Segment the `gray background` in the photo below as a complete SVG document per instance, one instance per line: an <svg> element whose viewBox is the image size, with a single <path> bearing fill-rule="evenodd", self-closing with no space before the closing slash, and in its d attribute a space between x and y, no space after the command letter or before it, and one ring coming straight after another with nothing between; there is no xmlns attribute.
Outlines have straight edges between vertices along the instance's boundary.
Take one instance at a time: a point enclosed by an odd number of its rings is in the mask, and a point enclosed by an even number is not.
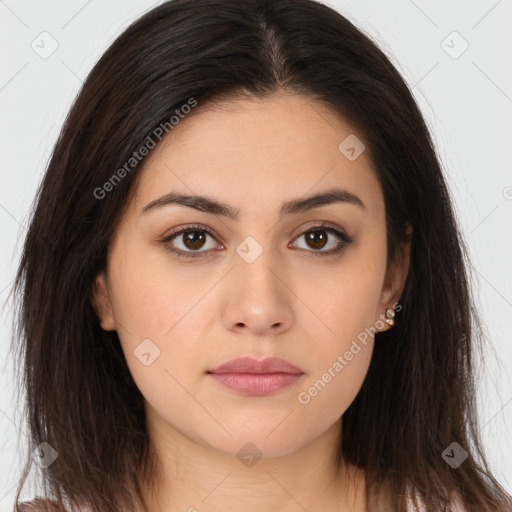
<svg viewBox="0 0 512 512"><path fill-rule="evenodd" d="M512 0L450 1L391 0L338 1L329 3L376 40L410 85L433 133L471 254L475 278L473 287L493 348L481 370L479 401L483 441L497 476L508 491L512 493L512 446L510 428L512 421L512 347L509 331L512 308L511 244L512 176L510 169L512 146L511 130L512 100ZM5 355L0 378L0 511L11 511L17 474L25 435L19 414L21 404L14 404L12 362L8 349L12 318L11 306L5 302L13 280L32 200L65 116L86 75L107 47L129 23L157 3L140 0L117 0L103 3L98 0L46 1L0 0L0 37L2 52L0 71L1 144L0 189L0 281L1 324L0 345ZM34 489L26 487L25 496L32 496Z"/></svg>

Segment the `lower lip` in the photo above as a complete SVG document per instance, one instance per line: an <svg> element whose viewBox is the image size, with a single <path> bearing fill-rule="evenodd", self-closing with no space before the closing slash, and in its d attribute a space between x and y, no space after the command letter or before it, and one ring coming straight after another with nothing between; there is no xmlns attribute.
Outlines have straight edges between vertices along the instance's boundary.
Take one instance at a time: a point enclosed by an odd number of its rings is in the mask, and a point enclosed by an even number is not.
<svg viewBox="0 0 512 512"><path fill-rule="evenodd" d="M300 379L303 374L276 373L264 374L236 373L237 372L226 372L224 373L213 373L209 375L220 383L229 388L244 394L254 396L263 396L292 385Z"/></svg>

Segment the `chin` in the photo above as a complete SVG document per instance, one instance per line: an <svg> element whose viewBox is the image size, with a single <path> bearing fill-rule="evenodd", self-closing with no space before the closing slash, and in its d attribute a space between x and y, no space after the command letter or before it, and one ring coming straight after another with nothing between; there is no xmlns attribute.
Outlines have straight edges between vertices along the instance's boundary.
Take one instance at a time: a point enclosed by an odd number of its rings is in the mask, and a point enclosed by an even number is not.
<svg viewBox="0 0 512 512"><path fill-rule="evenodd" d="M221 436L213 434L210 431L208 438L203 438L202 443L217 451L221 452L231 457L235 456L239 458L243 464L247 460L252 461L246 465L249 467L262 458L271 458L285 456L295 451L308 442L303 430L298 436L295 431L287 430L281 425L276 428L277 423L273 422L267 424L261 424L260 430L254 428L248 429L244 424L237 428L233 426L228 429L233 437L226 434Z"/></svg>

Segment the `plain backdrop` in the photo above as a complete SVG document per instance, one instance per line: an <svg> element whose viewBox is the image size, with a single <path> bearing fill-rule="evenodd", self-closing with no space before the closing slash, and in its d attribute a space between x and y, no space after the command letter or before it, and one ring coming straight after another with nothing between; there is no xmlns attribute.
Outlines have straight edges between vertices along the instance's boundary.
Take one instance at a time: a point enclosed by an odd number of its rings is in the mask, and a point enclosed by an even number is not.
<svg viewBox="0 0 512 512"><path fill-rule="evenodd" d="M397 67L412 90L433 134L452 194L460 223L469 247L475 279L473 285L478 307L481 311L492 347L482 368L479 392L482 437L496 475L508 491L512 493L512 384L512 344L510 334L512 311L511 239L512 201L512 26L512 0L445 1L395 0L383 2L379 0L331 1L327 4L338 10L374 39ZM1 128L0 139L0 282L1 322L0 345L5 355L0 375L0 511L12 510L15 485L22 455L20 448L26 435L18 412L23 404L13 403L13 365L8 351L13 313L9 304L4 304L10 290L26 229L29 209L65 116L90 69L113 40L135 19L159 2L139 0L93 0L47 1L0 0L0 40L1 44L0 89Z"/></svg>

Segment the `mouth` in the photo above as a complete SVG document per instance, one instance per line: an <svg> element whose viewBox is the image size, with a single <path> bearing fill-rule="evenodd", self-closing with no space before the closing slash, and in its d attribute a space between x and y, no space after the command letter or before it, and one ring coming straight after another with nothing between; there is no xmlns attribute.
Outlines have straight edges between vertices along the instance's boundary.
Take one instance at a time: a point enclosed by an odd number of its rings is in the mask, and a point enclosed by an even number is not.
<svg viewBox="0 0 512 512"><path fill-rule="evenodd" d="M232 360L214 369L206 372L212 379L226 387L245 395L252 396L265 396L292 385L296 383L304 374L300 368L281 358L269 358L259 361L246 357Z"/></svg>

